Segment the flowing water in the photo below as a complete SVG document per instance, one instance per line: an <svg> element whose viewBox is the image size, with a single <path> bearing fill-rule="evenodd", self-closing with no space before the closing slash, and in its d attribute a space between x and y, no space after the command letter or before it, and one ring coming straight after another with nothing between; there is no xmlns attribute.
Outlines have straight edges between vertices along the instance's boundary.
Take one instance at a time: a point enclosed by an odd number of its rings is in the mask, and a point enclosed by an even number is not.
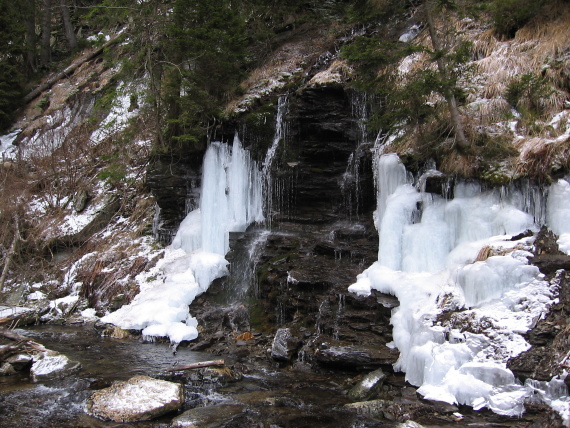
<svg viewBox="0 0 570 428"><path fill-rule="evenodd" d="M212 355L180 349L175 356L167 343L142 343L135 339L122 340L101 336L94 328L87 326L71 326L41 325L16 331L53 350L60 352L72 360L78 361L83 365L80 373L61 380L43 381L39 383L32 383L28 377L20 374L0 377L0 427L106 427L111 425L99 421L86 415L84 409L86 400L93 391L110 385L114 381L125 380L137 375L159 376L173 366L193 363L212 359Z"/></svg>

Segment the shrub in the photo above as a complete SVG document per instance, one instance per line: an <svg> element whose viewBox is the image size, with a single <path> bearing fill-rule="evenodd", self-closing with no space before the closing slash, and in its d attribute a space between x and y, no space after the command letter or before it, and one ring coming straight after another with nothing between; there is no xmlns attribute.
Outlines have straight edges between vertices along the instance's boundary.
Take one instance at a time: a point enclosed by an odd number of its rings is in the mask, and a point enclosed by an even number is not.
<svg viewBox="0 0 570 428"><path fill-rule="evenodd" d="M533 73L525 73L514 78L508 85L505 95L505 99L514 107L526 113L535 114L539 114L543 112L545 105L545 101L553 94L554 90L546 79Z"/></svg>
<svg viewBox="0 0 570 428"><path fill-rule="evenodd" d="M491 4L490 10L495 26L496 32L510 38L514 37L516 31L532 19L542 8L549 0L494 0Z"/></svg>

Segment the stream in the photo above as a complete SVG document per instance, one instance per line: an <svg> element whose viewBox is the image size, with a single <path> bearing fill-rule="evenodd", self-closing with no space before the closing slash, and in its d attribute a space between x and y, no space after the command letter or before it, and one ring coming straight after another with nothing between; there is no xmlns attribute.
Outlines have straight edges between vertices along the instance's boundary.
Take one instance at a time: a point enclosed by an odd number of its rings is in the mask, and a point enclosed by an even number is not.
<svg viewBox="0 0 570 428"><path fill-rule="evenodd" d="M34 383L24 374L0 377L0 427L106 427L110 425L87 416L84 412L85 401L93 391L108 386L114 381L125 380L137 375L157 376L173 366L187 364L211 359L211 355L180 349L175 356L167 343L143 343L137 340L121 340L102 336L91 326L74 326L41 325L16 330L21 334L29 337L50 349L62 353L72 360L81 362L82 368L78 375L56 380ZM156 426L152 425L139 424L141 426Z"/></svg>
<svg viewBox="0 0 570 428"><path fill-rule="evenodd" d="M239 362L239 356L224 355L226 366L239 375L233 380L223 379L204 369L173 374L166 371L173 366L212 359L211 353L193 352L181 346L175 355L167 343L143 343L137 339L115 339L101 336L90 325L43 325L17 330L21 334L25 335L80 362L83 367L79 373L64 379L33 383L23 374L0 377L0 427L52 428L75 427L97 428L108 427L169 427L176 413L151 421L122 424L97 420L84 413L85 402L91 393L116 381L142 374L184 383L186 399L183 410L194 409L203 422L199 427L283 427L300 428L328 427L343 428L394 427L403 425L394 421L378 419L346 410L342 406L350 401L345 391L359 374L353 372L335 371L313 371L281 366L261 361L251 364ZM537 415L522 419L505 418L487 411L476 412L465 406L458 407L434 403L423 405L421 421L428 426L458 426L450 412L455 411L462 413L462 423L474 427L501 426L524 426L532 421ZM412 409L420 404L414 389L405 383L402 374L389 373L384 388L388 392L398 391L392 406L399 408L407 406Z"/></svg>

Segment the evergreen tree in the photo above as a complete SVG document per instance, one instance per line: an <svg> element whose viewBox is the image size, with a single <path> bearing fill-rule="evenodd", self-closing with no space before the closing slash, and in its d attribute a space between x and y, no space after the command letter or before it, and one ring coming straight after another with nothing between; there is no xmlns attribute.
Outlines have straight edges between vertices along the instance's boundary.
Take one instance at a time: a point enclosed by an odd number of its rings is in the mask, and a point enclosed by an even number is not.
<svg viewBox="0 0 570 428"><path fill-rule="evenodd" d="M3 131L10 126L15 111L20 105L23 94L23 87L25 80L25 31L23 10L21 6L9 0L0 0L0 27L2 30L0 33L0 129Z"/></svg>

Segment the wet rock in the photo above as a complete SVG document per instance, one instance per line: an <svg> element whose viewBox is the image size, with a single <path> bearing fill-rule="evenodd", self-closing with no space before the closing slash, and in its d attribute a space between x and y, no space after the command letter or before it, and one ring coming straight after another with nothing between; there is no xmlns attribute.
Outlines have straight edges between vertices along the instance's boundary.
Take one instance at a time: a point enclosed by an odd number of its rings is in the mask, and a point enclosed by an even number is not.
<svg viewBox="0 0 570 428"><path fill-rule="evenodd" d="M30 372L33 381L37 382L45 380L62 378L78 372L81 368L81 364L79 362L70 360L64 355L60 354L56 354L49 352L51 353L45 353L42 358L34 362L31 367Z"/></svg>
<svg viewBox="0 0 570 428"><path fill-rule="evenodd" d="M570 256L564 255L541 254L532 258L531 263L539 268L540 272L546 275L552 274L561 269L570 270Z"/></svg>
<svg viewBox="0 0 570 428"><path fill-rule="evenodd" d="M287 328L282 328L277 330L273 342L271 350L271 358L277 361L286 362L291 362L295 353L297 352L300 347L300 340L296 337L293 336L291 329Z"/></svg>
<svg viewBox="0 0 570 428"><path fill-rule="evenodd" d="M118 422L132 422L149 420L178 409L184 404L184 397L183 388L181 384L155 379L145 376L136 376L125 382L119 382L108 388L95 392L89 399L87 403L87 413L100 419Z"/></svg>
<svg viewBox="0 0 570 428"><path fill-rule="evenodd" d="M222 426L230 421L233 417L242 413L245 406L241 405L213 405L215 406L202 407L189 410L183 413L179 416L173 419L171 425L173 427L202 428L216 428Z"/></svg>
<svg viewBox="0 0 570 428"><path fill-rule="evenodd" d="M383 416L383 411L387 406L387 401L383 400L373 400L369 401L357 402L344 405L345 408L356 411L359 415L379 416Z"/></svg>
<svg viewBox="0 0 570 428"><path fill-rule="evenodd" d="M357 401L361 401L370 399L381 387L383 383L386 378L386 374L381 369L377 369L372 372L367 374L348 392L349 397Z"/></svg>
<svg viewBox="0 0 570 428"><path fill-rule="evenodd" d="M89 200L89 196L88 192L84 189L82 189L75 193L73 197L72 204L73 210L77 213L79 213L83 211L86 207Z"/></svg>
<svg viewBox="0 0 570 428"><path fill-rule="evenodd" d="M506 366L519 378L523 381L528 378L545 381L550 381L553 376L560 375L567 369L570 352L570 330L567 323L570 318L570 272L562 271L551 280L558 283L558 302L552 305L546 317L538 321L535 327L525 335L532 347L528 350L509 360Z"/></svg>
<svg viewBox="0 0 570 428"><path fill-rule="evenodd" d="M30 355L24 354L18 354L12 356L7 359L6 358L6 362L11 364L16 371L20 371L26 368L33 363L33 359Z"/></svg>
<svg viewBox="0 0 570 428"><path fill-rule="evenodd" d="M219 383L223 385L230 383L239 381L243 378L243 374L239 370L228 368L230 367L218 368L209 367L200 369L199 374L202 381L207 381L210 383Z"/></svg>
<svg viewBox="0 0 570 428"><path fill-rule="evenodd" d="M371 346L360 345L362 346L322 343L316 353L316 359L319 364L329 366L360 370L368 368L375 368L381 366L390 366L395 363L398 357L398 352L383 345Z"/></svg>
<svg viewBox="0 0 570 428"><path fill-rule="evenodd" d="M16 371L13 366L9 363L5 362L0 367L0 376L8 376L16 373Z"/></svg>

